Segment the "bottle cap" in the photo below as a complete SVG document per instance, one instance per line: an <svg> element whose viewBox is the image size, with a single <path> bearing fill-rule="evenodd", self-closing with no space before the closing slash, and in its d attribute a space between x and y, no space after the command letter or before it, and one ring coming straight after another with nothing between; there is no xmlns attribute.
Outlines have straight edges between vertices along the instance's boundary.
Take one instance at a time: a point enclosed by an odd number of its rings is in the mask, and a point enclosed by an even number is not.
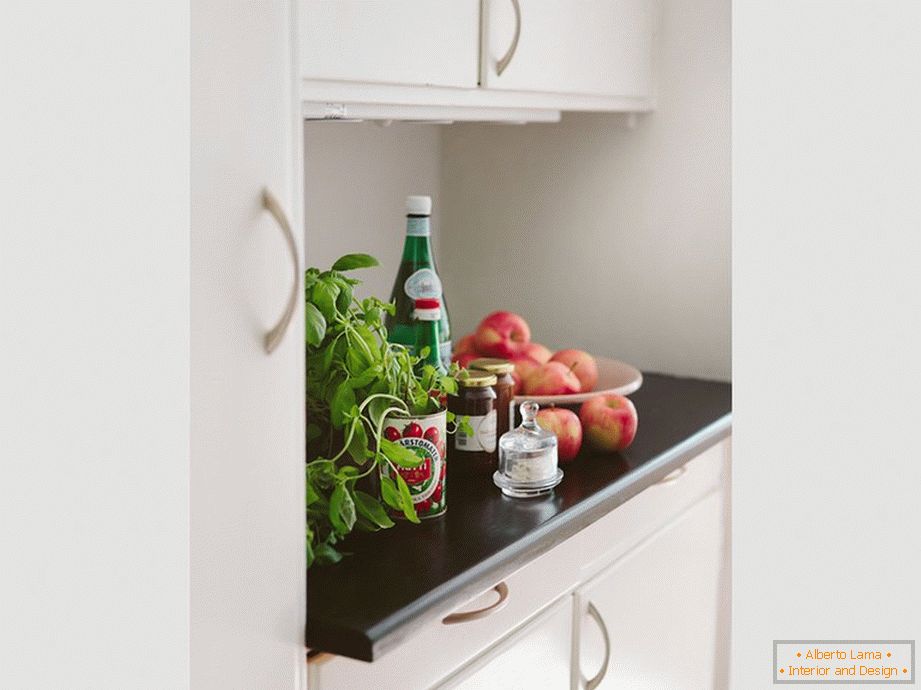
<svg viewBox="0 0 921 690"><path fill-rule="evenodd" d="M474 388L487 387L496 385L497 381L497 377L493 374L487 372L476 370L464 370L455 377L461 387Z"/></svg>
<svg viewBox="0 0 921 690"><path fill-rule="evenodd" d="M425 196L411 195L406 197L406 213L410 215L431 216L432 200L430 196Z"/></svg>
<svg viewBox="0 0 921 690"><path fill-rule="evenodd" d="M420 309L431 309L440 308L440 300L437 298L418 298L420 299L415 299L414 304L415 308Z"/></svg>
<svg viewBox="0 0 921 690"><path fill-rule="evenodd" d="M495 374L511 374L515 369L514 364L507 360L496 358L477 358L468 363L468 368L481 370Z"/></svg>

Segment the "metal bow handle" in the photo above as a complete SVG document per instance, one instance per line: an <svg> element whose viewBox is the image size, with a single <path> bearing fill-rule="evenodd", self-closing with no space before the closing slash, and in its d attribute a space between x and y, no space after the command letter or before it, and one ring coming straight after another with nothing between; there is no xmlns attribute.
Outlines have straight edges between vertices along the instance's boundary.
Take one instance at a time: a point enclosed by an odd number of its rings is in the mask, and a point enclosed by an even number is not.
<svg viewBox="0 0 921 690"><path fill-rule="evenodd" d="M681 466L668 474L656 483L659 485L663 485L672 484L676 482L688 471L686 466Z"/></svg>
<svg viewBox="0 0 921 690"><path fill-rule="evenodd" d="M515 16L515 30L512 41L505 55L497 62L496 69L497 76L501 76L513 58L517 48L521 31L521 13L519 0L511 0Z"/></svg>
<svg viewBox="0 0 921 690"><path fill-rule="evenodd" d="M507 604L509 589L505 582L500 582L492 588L499 596L498 600L492 604L484 608L470 611L451 614L444 618L442 622L447 625L466 622L484 617L500 610Z"/></svg>
<svg viewBox="0 0 921 690"><path fill-rule="evenodd" d="M611 648L610 640L607 628L597 608L590 602L587 608L587 613L597 624L602 634L605 647L604 659L601 667L597 674L591 679L586 679L585 676L580 674L582 682L586 690L594 690L603 680L609 667Z"/></svg>
<svg viewBox="0 0 921 690"><path fill-rule="evenodd" d="M276 325L264 335L264 346L267 353L271 354L280 344L293 317L297 302L300 286L301 272L296 243L290 223L279 201L268 189L263 189L262 196L263 207L273 216L282 231L289 250L294 269L294 278L288 301L284 311Z"/></svg>

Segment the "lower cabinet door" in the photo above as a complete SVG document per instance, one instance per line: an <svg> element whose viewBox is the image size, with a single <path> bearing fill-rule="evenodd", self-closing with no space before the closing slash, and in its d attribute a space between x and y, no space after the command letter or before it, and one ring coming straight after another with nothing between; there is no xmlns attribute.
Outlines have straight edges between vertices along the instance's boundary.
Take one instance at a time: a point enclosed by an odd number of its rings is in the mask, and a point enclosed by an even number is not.
<svg viewBox="0 0 921 690"><path fill-rule="evenodd" d="M723 568L724 525L721 494L713 493L629 552L577 591L575 601L577 616L572 688L614 688L678 690L703 690L715 687L719 629L719 587L728 585Z"/></svg>
<svg viewBox="0 0 921 690"><path fill-rule="evenodd" d="M491 690L495 688L506 690L560 690L569 687L571 674L572 636L572 596L568 595L549 609L508 637L499 642L465 667L436 686L440 689L457 688L464 690Z"/></svg>

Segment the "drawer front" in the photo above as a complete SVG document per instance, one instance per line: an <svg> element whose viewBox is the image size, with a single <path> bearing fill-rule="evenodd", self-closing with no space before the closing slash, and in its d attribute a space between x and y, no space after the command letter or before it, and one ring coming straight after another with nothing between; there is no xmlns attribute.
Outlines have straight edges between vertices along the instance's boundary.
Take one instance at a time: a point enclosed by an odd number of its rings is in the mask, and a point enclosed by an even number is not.
<svg viewBox="0 0 921 690"><path fill-rule="evenodd" d="M568 686L571 674L573 623L573 597L568 595L538 616L522 629L500 641L470 664L437 686L439 690L457 689L462 690L480 690L487 688L542 690L559 690Z"/></svg>

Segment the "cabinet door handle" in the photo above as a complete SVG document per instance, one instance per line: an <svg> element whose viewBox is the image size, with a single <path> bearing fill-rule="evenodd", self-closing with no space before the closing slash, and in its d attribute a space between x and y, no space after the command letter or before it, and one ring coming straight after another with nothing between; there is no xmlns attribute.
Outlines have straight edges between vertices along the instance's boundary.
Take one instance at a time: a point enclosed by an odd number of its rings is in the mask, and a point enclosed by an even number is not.
<svg viewBox="0 0 921 690"><path fill-rule="evenodd" d="M501 76L511 61L516 51L521 31L521 13L519 0L510 0L515 14L515 29L512 41L504 56L497 62L496 69L497 76Z"/></svg>
<svg viewBox="0 0 921 690"><path fill-rule="evenodd" d="M681 466L667 475L657 482L658 485L665 485L674 483L678 481L687 471L687 466Z"/></svg>
<svg viewBox="0 0 921 690"><path fill-rule="evenodd" d="M500 610L507 604L509 589L505 582L501 582L492 588L499 596L498 600L489 606L476 610L451 614L444 618L442 622L447 625L462 623L477 619L482 618Z"/></svg>
<svg viewBox="0 0 921 690"><path fill-rule="evenodd" d="M580 677L586 690L594 690L603 680L609 667L611 647L608 631L601 615L597 608L590 602L587 608L588 615L595 621L601 632L603 637L605 648L603 663L601 668L595 676L590 679L586 679L584 675Z"/></svg>
<svg viewBox="0 0 921 690"><path fill-rule="evenodd" d="M300 280L301 269L294 235L286 214L278 200L268 189L264 189L262 195L263 207L274 217L282 232L289 250L294 269L294 279L288 301L284 311L277 323L264 337L264 346L267 353L271 354L282 341L293 316L297 302Z"/></svg>

